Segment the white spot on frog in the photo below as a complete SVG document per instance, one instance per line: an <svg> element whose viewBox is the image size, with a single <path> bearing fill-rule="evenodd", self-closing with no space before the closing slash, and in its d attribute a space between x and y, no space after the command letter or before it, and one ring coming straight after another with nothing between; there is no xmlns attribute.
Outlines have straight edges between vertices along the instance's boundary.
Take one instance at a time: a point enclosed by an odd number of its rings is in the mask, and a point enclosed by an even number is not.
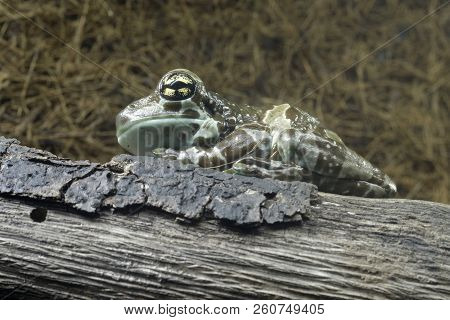
<svg viewBox="0 0 450 320"><path fill-rule="evenodd" d="M216 121L210 118L204 121L199 129L193 137L193 141L195 141L201 138L205 139L206 140L217 140L219 136L219 132L218 128L217 123Z"/></svg>
<svg viewBox="0 0 450 320"><path fill-rule="evenodd" d="M286 111L290 108L290 104L275 105L273 109L267 111L262 121L265 124L270 128L273 139L273 144L276 144L282 131L289 129L291 129L291 120L286 117Z"/></svg>
<svg viewBox="0 0 450 320"><path fill-rule="evenodd" d="M213 149L213 151L214 155L218 157L222 162L226 163L227 161L226 159L222 154L220 150L216 145Z"/></svg>

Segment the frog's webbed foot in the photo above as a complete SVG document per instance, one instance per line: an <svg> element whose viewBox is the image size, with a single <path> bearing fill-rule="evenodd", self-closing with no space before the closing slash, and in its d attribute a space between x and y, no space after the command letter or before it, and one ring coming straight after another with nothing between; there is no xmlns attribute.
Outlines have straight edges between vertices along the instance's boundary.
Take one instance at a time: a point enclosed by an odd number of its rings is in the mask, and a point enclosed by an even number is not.
<svg viewBox="0 0 450 320"><path fill-rule="evenodd" d="M325 192L346 195L350 195L362 197L377 198L392 197L395 195L396 191L395 185L392 186L386 185L381 186L376 184L365 181L357 180L353 180L339 179L331 177L313 175L313 182L318 186L320 191Z"/></svg>
<svg viewBox="0 0 450 320"><path fill-rule="evenodd" d="M303 169L299 166L292 164L285 164L279 161L267 160L251 157L247 157L236 161L230 169L226 170L226 172L231 173L262 178L269 178L286 181L301 181L305 175Z"/></svg>

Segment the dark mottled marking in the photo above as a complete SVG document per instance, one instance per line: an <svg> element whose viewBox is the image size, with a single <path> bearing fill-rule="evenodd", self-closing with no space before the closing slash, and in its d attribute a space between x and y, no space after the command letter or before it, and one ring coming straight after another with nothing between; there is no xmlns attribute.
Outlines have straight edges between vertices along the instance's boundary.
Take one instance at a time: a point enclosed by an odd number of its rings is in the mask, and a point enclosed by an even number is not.
<svg viewBox="0 0 450 320"><path fill-rule="evenodd" d="M386 197L387 195L385 189L378 185L373 184L366 181L339 179L331 177L327 177L312 173L314 174L311 177L311 182L317 185L321 191L326 192L333 193L337 193L345 195L349 195L369 197Z"/></svg>
<svg viewBox="0 0 450 320"><path fill-rule="evenodd" d="M218 146L222 154L227 160L232 161L240 158L252 152L256 144L253 138L244 131L242 130L237 130L232 133L226 141L225 140L219 143Z"/></svg>
<svg viewBox="0 0 450 320"><path fill-rule="evenodd" d="M166 111L173 112L179 112L181 110L182 106L181 102L169 101L171 102L167 102L164 104L164 108Z"/></svg>
<svg viewBox="0 0 450 320"><path fill-rule="evenodd" d="M188 109L183 112L183 115L189 118L197 119L201 117L200 116L199 112L196 112L198 111L192 109Z"/></svg>
<svg viewBox="0 0 450 320"><path fill-rule="evenodd" d="M211 167L211 165L210 156L206 153L202 153L202 154L199 158L198 164L202 167Z"/></svg>

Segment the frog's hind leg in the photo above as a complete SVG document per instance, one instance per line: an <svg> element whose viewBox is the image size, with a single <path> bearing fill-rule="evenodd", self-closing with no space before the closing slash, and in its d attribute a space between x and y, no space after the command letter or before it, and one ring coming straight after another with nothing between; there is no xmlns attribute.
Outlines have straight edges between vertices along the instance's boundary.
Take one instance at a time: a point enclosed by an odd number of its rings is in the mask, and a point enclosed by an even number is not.
<svg viewBox="0 0 450 320"><path fill-rule="evenodd" d="M326 131L305 132L295 129L289 129L283 131L279 136L277 143L277 149L283 162L286 163L293 163L300 166L305 169L305 172L309 172L314 183L319 186L319 190L336 193L369 197L389 197L395 195L396 191L395 185L389 177L355 152L347 147L338 139L333 137Z"/></svg>
<svg viewBox="0 0 450 320"><path fill-rule="evenodd" d="M375 198L381 198L389 196L386 189L378 185L365 181L352 180L342 179L332 177L324 176L313 174L310 181L318 186L319 191L338 194L345 195L350 195L362 197Z"/></svg>

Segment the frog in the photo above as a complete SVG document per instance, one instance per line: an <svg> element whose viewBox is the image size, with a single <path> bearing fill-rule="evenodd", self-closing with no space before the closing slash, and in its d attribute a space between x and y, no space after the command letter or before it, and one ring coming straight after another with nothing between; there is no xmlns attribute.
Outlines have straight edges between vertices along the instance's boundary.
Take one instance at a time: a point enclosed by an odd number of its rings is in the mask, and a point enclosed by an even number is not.
<svg viewBox="0 0 450 320"><path fill-rule="evenodd" d="M198 75L188 69L176 69L165 73L152 93L131 103L116 115L116 132L118 143L128 152L138 156L149 156L175 160L185 164L191 164L222 171L227 173L288 181L301 181L315 184L321 192L352 196L381 198L395 196L397 190L395 184L389 176L347 146L335 132L324 127L319 120L300 108L285 103L268 107L258 107L250 105L239 105L208 89Z"/></svg>

